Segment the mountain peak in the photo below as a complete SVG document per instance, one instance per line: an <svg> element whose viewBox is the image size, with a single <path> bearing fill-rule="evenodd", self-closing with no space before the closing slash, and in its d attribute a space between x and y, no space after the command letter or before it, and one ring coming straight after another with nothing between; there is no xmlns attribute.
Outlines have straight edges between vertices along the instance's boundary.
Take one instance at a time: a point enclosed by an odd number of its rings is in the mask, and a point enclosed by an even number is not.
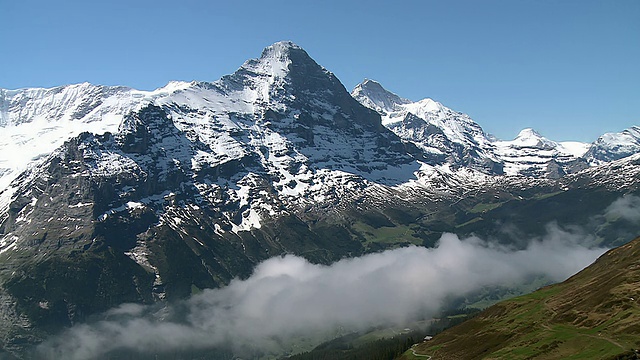
<svg viewBox="0 0 640 360"><path fill-rule="evenodd" d="M279 62L290 63L292 58L292 53L298 52L303 53L306 57L310 59L307 53L301 47L294 43L290 41L280 41L268 46L264 48L258 61L261 62Z"/></svg>
<svg viewBox="0 0 640 360"><path fill-rule="evenodd" d="M309 67L314 68L321 68L307 53L304 49L290 41L280 41L268 46L263 50L259 59L252 59L245 62L240 69L241 72L246 71L257 74L266 76L272 78L284 78L289 74L292 69L299 68L307 70Z"/></svg>
<svg viewBox="0 0 640 360"><path fill-rule="evenodd" d="M298 50L302 50L304 51L301 47L294 43L290 41L280 41L275 43L264 48L262 53L261 58L278 58L287 57L289 53L292 49Z"/></svg>
<svg viewBox="0 0 640 360"><path fill-rule="evenodd" d="M535 138L536 139L542 139L543 137L542 135L532 128L526 128L522 130L521 130L517 136L516 135L516 140L522 140Z"/></svg>
<svg viewBox="0 0 640 360"><path fill-rule="evenodd" d="M640 127L635 126L617 133L606 133L599 137L592 145L586 155L589 159L591 163L596 164L617 160L634 154L640 152Z"/></svg>
<svg viewBox="0 0 640 360"><path fill-rule="evenodd" d="M360 83L355 87L358 88L365 90L379 92L390 92L383 88L381 84L377 81L366 78Z"/></svg>
<svg viewBox="0 0 640 360"><path fill-rule="evenodd" d="M387 90L377 81L369 79L366 79L355 87L351 94L352 96L366 106L379 112L384 113L397 110L398 106L413 103L410 100L402 98L395 94Z"/></svg>
<svg viewBox="0 0 640 360"><path fill-rule="evenodd" d="M535 130L531 128L526 128L521 130L514 140L509 141L505 141L499 142L506 146L511 147L518 149L525 148L533 148L541 150L548 150L557 149L559 144L546 138L539 133Z"/></svg>

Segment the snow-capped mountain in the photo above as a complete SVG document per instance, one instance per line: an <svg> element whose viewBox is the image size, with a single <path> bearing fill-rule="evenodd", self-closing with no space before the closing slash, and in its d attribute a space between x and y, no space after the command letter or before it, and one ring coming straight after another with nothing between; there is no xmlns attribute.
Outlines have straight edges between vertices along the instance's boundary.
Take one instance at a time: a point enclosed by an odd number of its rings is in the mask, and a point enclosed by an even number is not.
<svg viewBox="0 0 640 360"><path fill-rule="evenodd" d="M490 141L479 125L474 122L468 115L456 112L429 98L414 102L400 97L386 90L378 83L372 80L365 80L352 91L352 96L362 104L380 113L382 117L382 123L400 137L415 144L424 151L427 162L434 164L448 163L458 167L462 166L474 168L488 173L501 174L502 168L493 154L493 147Z"/></svg>
<svg viewBox="0 0 640 360"><path fill-rule="evenodd" d="M403 105L414 103L410 100L402 98L397 95L386 90L376 81L365 79L363 82L357 85L352 92L351 95L365 106L370 108L386 116L391 112L400 111Z"/></svg>
<svg viewBox="0 0 640 360"><path fill-rule="evenodd" d="M556 142L545 138L532 129L528 128L521 131L515 139L510 141L494 141L496 155L504 165L505 173L511 175L523 175L543 177L561 177L567 173L582 169L587 166L580 159L589 148L589 144L577 142Z"/></svg>
<svg viewBox="0 0 640 360"><path fill-rule="evenodd" d="M6 205L12 194L9 185L19 174L64 144L64 142L84 132L99 134L107 132L115 133L126 114L140 109L143 105L151 102L155 98L164 96L187 84L173 81L165 87L151 92L140 91L125 87L96 86L87 83L57 87L48 89L30 89L8 90L0 89L0 148L0 207Z"/></svg>
<svg viewBox="0 0 640 360"><path fill-rule="evenodd" d="M635 126L618 133L607 133L599 137L591 146L585 156L589 163L597 165L600 164L630 156L639 152L640 150L640 127Z"/></svg>
<svg viewBox="0 0 640 360"><path fill-rule="evenodd" d="M514 140L501 140L488 135L467 115L452 110L429 98L414 102L392 93L373 80L367 79L355 87L351 94L362 104L380 113L384 125L404 140L416 144L425 154L426 161L432 165L446 164L455 168L468 167L493 175L522 175L532 177L546 177L557 178L569 173L581 170L589 166L598 165L635 154L640 150L640 128L634 127L619 133L609 133L600 137L592 144L577 142L557 142L547 139L532 129L523 129Z"/></svg>
<svg viewBox="0 0 640 360"><path fill-rule="evenodd" d="M635 128L618 135L606 135L588 150L584 144L553 142L528 129L512 141L499 141L489 136L469 117L428 98L415 103L384 90L380 84L367 80L349 94L337 78L292 42L278 42L264 49L259 58L246 61L236 72L213 82L174 82L154 91L80 84L48 89L0 90L0 320L0 346L18 351L27 343L39 342L50 331L82 321L91 315L126 302L146 303L183 298L200 289L223 286L235 277L249 276L256 263L273 256L290 253L321 263L406 244L432 246L443 232L474 233L502 236L495 225L507 220L536 229L560 212L563 219L580 221L597 215L620 194L637 192L640 187L640 161L632 143L639 133ZM617 222L615 236L603 233L610 225L593 222L595 231L603 232L598 241L614 244L636 225ZM594 204L578 213L572 210L587 203Z"/></svg>
<svg viewBox="0 0 640 360"><path fill-rule="evenodd" d="M309 179L317 170L358 175L381 183L399 183L407 181L419 166L405 150L405 146L393 133L381 130L379 117L353 100L335 76L315 63L302 49L292 43L282 42L266 48L259 59L249 60L235 73L216 82L173 82L157 91L145 92L122 87L107 87L84 84L48 89L32 89L2 92L3 115L0 122L4 129L0 139L0 192L5 206L12 195L12 188L7 185L37 159L49 154L67 140L84 132L99 134L108 132L121 134L131 130L124 116L152 103L164 108L175 127L193 143L191 151L177 154L175 160L195 174L217 167L254 166L254 171L268 174L279 193L301 195L314 187Z"/></svg>

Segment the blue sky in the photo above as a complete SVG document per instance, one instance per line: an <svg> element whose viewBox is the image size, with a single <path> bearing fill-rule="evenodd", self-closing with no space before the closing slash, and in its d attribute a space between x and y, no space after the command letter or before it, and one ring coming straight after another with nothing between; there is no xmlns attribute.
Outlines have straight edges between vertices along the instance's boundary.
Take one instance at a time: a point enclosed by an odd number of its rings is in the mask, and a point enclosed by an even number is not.
<svg viewBox="0 0 640 360"><path fill-rule="evenodd" d="M286 1L282 0L233 2L194 0L171 1L157 0L68 1L0 0L0 88L47 87L86 81L106 85L125 85L140 89L155 89L172 80L215 80L236 70L246 59L258 57L263 47L277 41L291 40L303 47L319 63L336 74L349 91L364 78L374 79L400 96L415 100L430 97L458 111L467 113L487 131L503 139L513 138L521 128L532 127L550 139L591 141L604 132L620 131L633 125L640 125L640 0L552 0L333 1Z"/></svg>

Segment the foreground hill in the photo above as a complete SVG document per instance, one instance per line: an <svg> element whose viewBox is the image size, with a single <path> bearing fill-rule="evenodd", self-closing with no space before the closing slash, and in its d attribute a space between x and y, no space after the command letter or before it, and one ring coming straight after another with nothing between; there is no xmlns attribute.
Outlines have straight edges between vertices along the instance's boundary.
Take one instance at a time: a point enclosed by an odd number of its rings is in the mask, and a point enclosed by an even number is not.
<svg viewBox="0 0 640 360"><path fill-rule="evenodd" d="M531 294L499 303L489 308L473 319L440 334L430 341L421 344L414 348L415 353L428 355L434 359L637 359L640 346L640 237L629 243L606 253L593 264L563 283L546 287Z"/></svg>

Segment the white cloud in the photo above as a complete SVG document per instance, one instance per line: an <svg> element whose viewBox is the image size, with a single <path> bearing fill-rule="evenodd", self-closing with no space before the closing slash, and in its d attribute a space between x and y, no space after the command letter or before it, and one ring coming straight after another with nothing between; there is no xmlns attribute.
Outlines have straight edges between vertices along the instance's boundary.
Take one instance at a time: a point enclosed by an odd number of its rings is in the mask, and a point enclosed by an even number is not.
<svg viewBox="0 0 640 360"><path fill-rule="evenodd" d="M640 222L640 197L632 195L625 195L612 203L605 211L605 217L608 218L618 219L619 218L632 222Z"/></svg>
<svg viewBox="0 0 640 360"><path fill-rule="evenodd" d="M315 336L332 333L338 327L350 331L365 329L373 325L394 324L435 314L449 296L460 296L487 286L518 282L531 275L545 275L557 281L563 280L586 266L603 253L606 249L591 249L580 244L591 244L592 240L575 231L571 231L549 224L545 238L532 240L525 250L515 250L492 244L474 237L461 240L453 234L444 234L435 248L409 247L342 260L330 266L314 265L299 257L289 255L270 259L257 266L252 276L246 280L234 280L226 288L204 291L188 300L162 309L140 305L126 304L105 314L104 321L76 326L39 346L42 353L51 358L86 359L117 349L172 351L188 348L204 348L223 345L247 351L267 351L287 345L287 340L300 336Z"/></svg>

